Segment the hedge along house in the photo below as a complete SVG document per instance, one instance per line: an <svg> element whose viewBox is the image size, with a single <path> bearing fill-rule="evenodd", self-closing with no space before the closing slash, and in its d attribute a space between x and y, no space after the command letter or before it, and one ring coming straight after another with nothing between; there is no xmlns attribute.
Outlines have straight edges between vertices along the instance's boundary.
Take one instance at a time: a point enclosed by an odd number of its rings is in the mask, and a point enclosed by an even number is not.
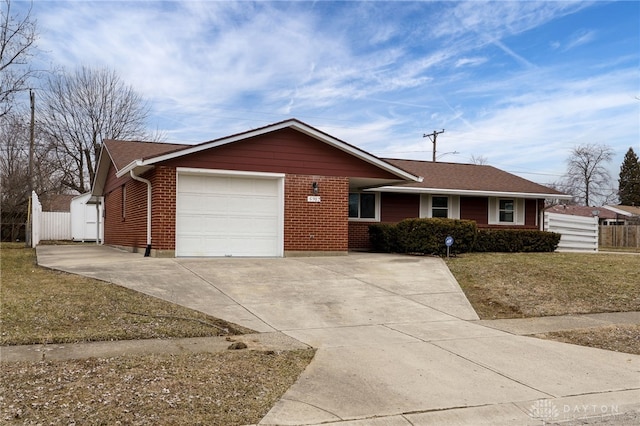
<svg viewBox="0 0 640 426"><path fill-rule="evenodd" d="M424 176L421 181L405 183L394 186L384 186L350 195L350 248L369 248L368 228L371 223L395 223L403 219L420 217L425 218L440 217L445 218L474 220L479 228L542 229L545 199L571 199L571 197L542 185L537 184L491 166L481 165L390 159L383 160L415 175ZM358 203L368 205L369 208L357 210Z"/></svg>
<svg viewBox="0 0 640 426"><path fill-rule="evenodd" d="M368 188L381 187L390 188L397 184L421 181L419 176L346 143L295 119L291 119L253 130L196 145L189 145L107 140L103 145L92 190L93 195L104 196L104 243L134 251L144 250L147 256L281 256L301 254L345 254L350 248L350 199ZM366 215L367 197L363 196L361 214Z"/></svg>

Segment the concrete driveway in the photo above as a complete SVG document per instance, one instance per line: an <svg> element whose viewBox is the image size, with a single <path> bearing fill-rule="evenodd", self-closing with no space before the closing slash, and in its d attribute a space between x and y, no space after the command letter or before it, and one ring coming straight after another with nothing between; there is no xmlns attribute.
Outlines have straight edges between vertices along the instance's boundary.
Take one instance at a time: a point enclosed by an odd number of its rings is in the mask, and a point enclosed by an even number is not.
<svg viewBox="0 0 640 426"><path fill-rule="evenodd" d="M481 424L535 424L584 417L615 415L640 410L640 356L624 354L519 336L477 325L477 316L442 260L434 258L357 253L348 256L271 259L155 259L100 246L39 246L37 259L40 265L112 282L240 324L261 332L277 330L319 349L311 364L260 424L289 425L343 422L354 425Z"/></svg>

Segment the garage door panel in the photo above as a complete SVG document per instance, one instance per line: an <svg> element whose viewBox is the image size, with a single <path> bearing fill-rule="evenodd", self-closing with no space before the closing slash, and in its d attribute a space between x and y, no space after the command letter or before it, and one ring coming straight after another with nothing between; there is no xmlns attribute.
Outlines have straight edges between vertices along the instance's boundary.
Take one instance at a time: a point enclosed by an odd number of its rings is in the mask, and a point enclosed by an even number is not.
<svg viewBox="0 0 640 426"><path fill-rule="evenodd" d="M180 194L177 198L178 203L181 207L181 212L201 213L206 210L213 212L225 212L228 210L227 201L224 196L218 196L199 194Z"/></svg>
<svg viewBox="0 0 640 426"><path fill-rule="evenodd" d="M240 238L249 237L247 238L262 236L270 236L275 237L277 234L276 228L278 223L276 217L270 218L257 218L253 216L248 216L244 217L238 217L230 218L227 224L228 229L242 229L242 231L231 233L227 231L227 235L236 235Z"/></svg>
<svg viewBox="0 0 640 426"><path fill-rule="evenodd" d="M176 226L176 256L280 256L282 249L282 210L283 199L281 178L261 178L179 174L178 179Z"/></svg>

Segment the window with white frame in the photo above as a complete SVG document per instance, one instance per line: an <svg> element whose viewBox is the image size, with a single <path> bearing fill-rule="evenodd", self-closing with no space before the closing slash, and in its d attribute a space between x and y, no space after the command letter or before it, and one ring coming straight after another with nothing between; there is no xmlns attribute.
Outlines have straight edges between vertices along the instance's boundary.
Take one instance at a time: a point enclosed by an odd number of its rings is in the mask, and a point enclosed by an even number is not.
<svg viewBox="0 0 640 426"><path fill-rule="evenodd" d="M374 193L349 193L349 219L366 219L377 220L377 195Z"/></svg>
<svg viewBox="0 0 640 426"><path fill-rule="evenodd" d="M445 196L432 196L431 201L431 217L436 218L449 218L449 198Z"/></svg>
<svg viewBox="0 0 640 426"><path fill-rule="evenodd" d="M515 200L511 199L499 199L499 222L504 223L515 223Z"/></svg>

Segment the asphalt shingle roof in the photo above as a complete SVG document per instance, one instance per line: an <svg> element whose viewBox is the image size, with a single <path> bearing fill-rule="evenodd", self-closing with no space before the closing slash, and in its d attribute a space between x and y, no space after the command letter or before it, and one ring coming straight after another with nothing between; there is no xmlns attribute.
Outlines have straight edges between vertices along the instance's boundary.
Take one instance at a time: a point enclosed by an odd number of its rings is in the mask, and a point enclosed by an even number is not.
<svg viewBox="0 0 640 426"><path fill-rule="evenodd" d="M127 141L112 140L105 140L104 145L118 171L135 160L149 158L190 147L190 145L153 142Z"/></svg>
<svg viewBox="0 0 640 426"><path fill-rule="evenodd" d="M400 186L406 187L480 191L529 193L536 194L550 194L565 195L560 192L488 165L480 165L396 159L382 159L409 172L423 177L423 182L409 183Z"/></svg>
<svg viewBox="0 0 640 426"><path fill-rule="evenodd" d="M600 219L616 219L616 213L604 207L581 206L573 205L555 205L546 209L547 212L554 213L578 216L587 217L594 217L593 211L597 211Z"/></svg>

